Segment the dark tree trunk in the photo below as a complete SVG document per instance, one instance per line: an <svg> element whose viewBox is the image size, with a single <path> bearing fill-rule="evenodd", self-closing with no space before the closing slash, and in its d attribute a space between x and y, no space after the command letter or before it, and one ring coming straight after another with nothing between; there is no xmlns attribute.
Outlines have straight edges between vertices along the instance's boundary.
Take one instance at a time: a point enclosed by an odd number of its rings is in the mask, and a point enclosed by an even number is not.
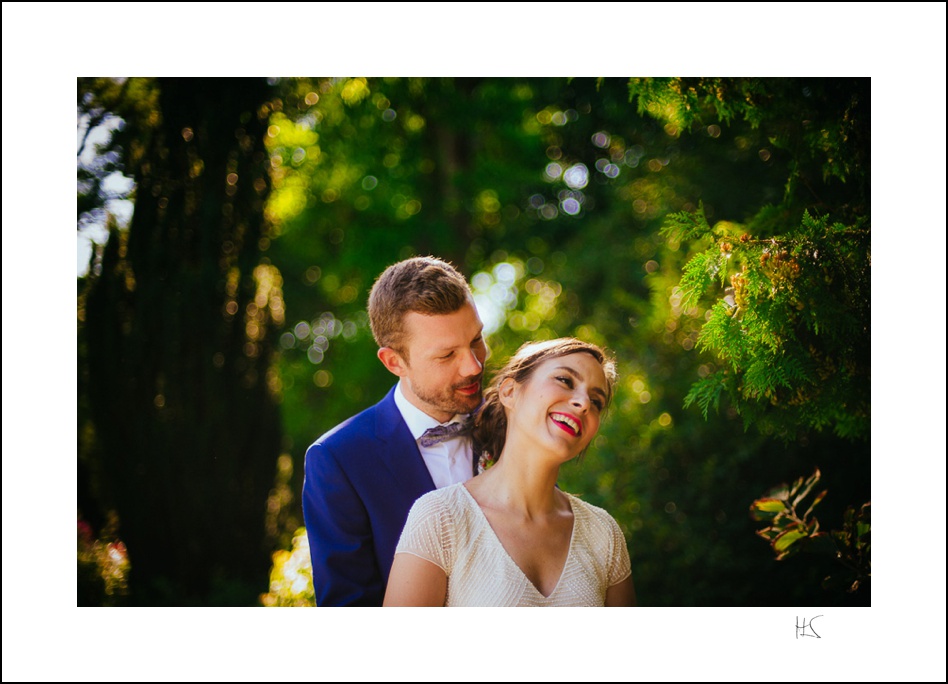
<svg viewBox="0 0 948 684"><path fill-rule="evenodd" d="M101 473L106 497L118 513L131 564L131 600L137 604L250 604L266 589L269 564L264 528L266 503L280 446L281 432L278 410L266 384L273 337L272 317L281 322L282 303L272 308L272 294L265 271L267 264L260 252L265 233L263 206L269 187L263 138L266 134L268 85L261 79L160 79L157 118L128 121L128 167L137 184L134 216L127 235L113 231L103 257L102 271L89 294L87 317L91 408L102 457Z"/></svg>

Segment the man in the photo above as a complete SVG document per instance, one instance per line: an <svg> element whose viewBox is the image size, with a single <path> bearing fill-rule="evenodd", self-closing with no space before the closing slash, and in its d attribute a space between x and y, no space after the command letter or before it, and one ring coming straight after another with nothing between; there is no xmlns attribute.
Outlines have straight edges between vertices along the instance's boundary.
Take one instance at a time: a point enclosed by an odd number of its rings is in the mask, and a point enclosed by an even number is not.
<svg viewBox="0 0 948 684"><path fill-rule="evenodd" d="M474 474L473 449L466 431L456 432L482 399L482 372L488 352L470 289L464 277L449 264L433 257L417 257L393 264L380 275L369 294L368 312L381 363L400 380L381 402L330 430L309 447L306 454L303 493L303 511L311 553L316 604L320 606L356 605L381 606L396 546L410 508L417 498L432 490L469 479Z"/></svg>

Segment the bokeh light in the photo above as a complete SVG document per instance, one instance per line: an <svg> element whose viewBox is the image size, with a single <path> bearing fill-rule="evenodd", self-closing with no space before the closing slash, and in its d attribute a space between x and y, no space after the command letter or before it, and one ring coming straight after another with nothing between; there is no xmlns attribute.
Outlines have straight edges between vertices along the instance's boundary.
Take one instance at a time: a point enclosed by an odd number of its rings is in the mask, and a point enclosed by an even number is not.
<svg viewBox="0 0 948 684"><path fill-rule="evenodd" d="M558 213L559 213L557 208L554 204L547 203L540 207L538 211L540 217L546 220L551 220L557 217Z"/></svg>
<svg viewBox="0 0 948 684"><path fill-rule="evenodd" d="M564 181L570 188L579 189L586 187L588 183L588 169L582 162L571 166L565 171L563 177Z"/></svg>
<svg viewBox="0 0 948 684"><path fill-rule="evenodd" d="M599 131L591 136L592 143L597 147L604 149L609 147L610 142L610 138L609 134L604 131Z"/></svg>
<svg viewBox="0 0 948 684"><path fill-rule="evenodd" d="M581 205L579 201L573 197L569 197L560 202L560 207L564 213L573 216L578 215L581 210Z"/></svg>

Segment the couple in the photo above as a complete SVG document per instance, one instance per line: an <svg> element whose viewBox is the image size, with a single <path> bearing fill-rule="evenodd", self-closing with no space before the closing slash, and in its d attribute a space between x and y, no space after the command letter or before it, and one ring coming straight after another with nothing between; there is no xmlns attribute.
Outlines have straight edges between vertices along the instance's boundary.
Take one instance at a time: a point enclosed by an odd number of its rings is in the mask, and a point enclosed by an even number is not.
<svg viewBox="0 0 948 684"><path fill-rule="evenodd" d="M369 296L369 320L382 364L400 380L381 402L335 427L310 446L306 454L302 504L312 559L316 605L419 606L635 606L628 551L620 528L609 514L557 488L559 466L584 452L597 431L615 386L615 363L597 346L569 338L526 344L502 368L482 396L481 379L488 352L468 282L450 264L432 257L415 257L390 266L376 281ZM495 463L487 469L477 467L486 458Z"/></svg>

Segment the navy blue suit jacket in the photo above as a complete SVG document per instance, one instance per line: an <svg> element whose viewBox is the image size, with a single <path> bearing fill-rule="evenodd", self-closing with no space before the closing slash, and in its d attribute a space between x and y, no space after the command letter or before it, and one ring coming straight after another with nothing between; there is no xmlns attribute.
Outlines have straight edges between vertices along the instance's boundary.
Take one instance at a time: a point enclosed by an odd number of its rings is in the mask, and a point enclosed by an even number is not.
<svg viewBox="0 0 948 684"><path fill-rule="evenodd" d="M396 547L410 508L417 498L435 488L418 448L394 401L394 387L381 402L344 422L317 439L306 451L303 491L303 511L313 567L313 581L317 606L363 605L381 606Z"/></svg>

